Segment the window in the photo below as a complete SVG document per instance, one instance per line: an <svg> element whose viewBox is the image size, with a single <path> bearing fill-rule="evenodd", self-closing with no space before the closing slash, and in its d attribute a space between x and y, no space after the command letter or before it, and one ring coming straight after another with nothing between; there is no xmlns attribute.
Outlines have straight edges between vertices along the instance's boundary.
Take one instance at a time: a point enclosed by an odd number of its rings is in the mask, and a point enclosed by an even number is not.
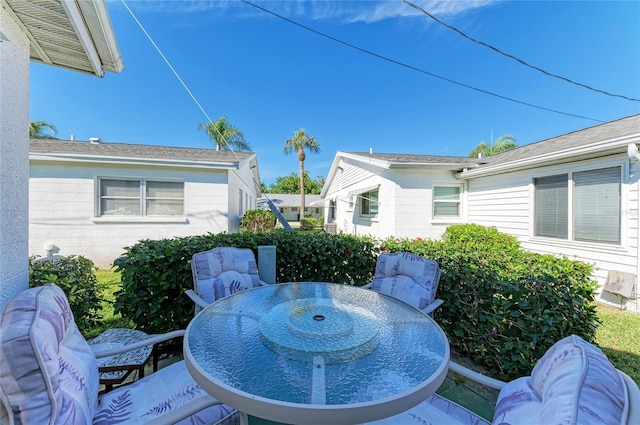
<svg viewBox="0 0 640 425"><path fill-rule="evenodd" d="M360 207L360 215L376 215L378 212L378 197L379 193L378 189L373 191L366 192L360 195L361 200Z"/></svg>
<svg viewBox="0 0 640 425"><path fill-rule="evenodd" d="M239 196L238 213L239 215L243 215L244 212L243 207L243 190L241 189L239 189Z"/></svg>
<svg viewBox="0 0 640 425"><path fill-rule="evenodd" d="M336 201L335 199L331 199L329 205L329 210L328 219L330 220L334 220L336 217Z"/></svg>
<svg viewBox="0 0 640 425"><path fill-rule="evenodd" d="M435 218L444 217L461 217L461 197L462 189L461 185L444 185L442 186L433 186L433 215Z"/></svg>
<svg viewBox="0 0 640 425"><path fill-rule="evenodd" d="M535 191L535 235L540 236L563 238L567 239L568 231L568 174L554 176L534 179Z"/></svg>
<svg viewBox="0 0 640 425"><path fill-rule="evenodd" d="M100 216L184 216L184 182L159 181L140 179L133 180L125 179L108 179L100 178L99 182L98 211Z"/></svg>
<svg viewBox="0 0 640 425"><path fill-rule="evenodd" d="M576 172L541 178L534 179L535 195L535 214L534 235L539 236L551 237L579 241L615 244L619 244L621 240L621 167L610 167L602 169Z"/></svg>

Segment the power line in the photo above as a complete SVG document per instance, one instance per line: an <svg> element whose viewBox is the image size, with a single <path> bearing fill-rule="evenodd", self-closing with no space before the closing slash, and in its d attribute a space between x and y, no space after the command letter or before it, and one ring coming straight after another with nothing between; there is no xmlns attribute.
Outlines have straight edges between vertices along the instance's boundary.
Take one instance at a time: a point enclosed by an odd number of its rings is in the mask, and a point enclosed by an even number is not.
<svg viewBox="0 0 640 425"><path fill-rule="evenodd" d="M170 69L194 102L206 118L209 123L213 122L205 110L196 98L187 85L157 45L133 12L128 6L125 0L121 0L121 1L129 13L142 31L154 47L166 64ZM235 150L229 149L234 155L239 164L241 161ZM240 173L236 171L238 178L244 182L247 186L251 186L243 179L243 177ZM223 134L214 126L215 129L218 133L223 141L227 142ZM255 180L252 176L252 183L260 186L260 182ZM265 198L269 198L265 196Z"/></svg>
<svg viewBox="0 0 640 425"><path fill-rule="evenodd" d="M477 44L484 46L525 66L540 72L544 74L587 89L596 92L609 96L621 98L631 101L640 102L640 99L634 98L619 94L615 94L602 90L593 87L550 72L536 66L532 65L525 61L515 56L505 52L491 45L476 39L466 34L460 30L440 20L436 17L422 8L406 0L401 0L406 4L420 11L441 25L456 32L462 36Z"/></svg>
<svg viewBox="0 0 640 425"><path fill-rule="evenodd" d="M311 32L361 52L378 58L383 60L442 80L460 86L479 92L505 100L534 108L546 111L588 120L602 123L606 121L598 119L557 110L533 104L495 93L438 75L425 70L382 55L347 42L314 29L285 17L263 7L257 5L247 0L240 0L244 3L285 21Z"/></svg>

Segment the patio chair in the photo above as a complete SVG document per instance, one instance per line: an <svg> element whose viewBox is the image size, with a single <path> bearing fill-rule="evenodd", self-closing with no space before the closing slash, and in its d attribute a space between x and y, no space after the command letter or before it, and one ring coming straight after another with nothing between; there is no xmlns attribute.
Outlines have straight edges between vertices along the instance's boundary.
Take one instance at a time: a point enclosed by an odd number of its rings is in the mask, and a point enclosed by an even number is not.
<svg viewBox="0 0 640 425"><path fill-rule="evenodd" d="M385 253L380 255L377 260L375 273L373 281L362 287L392 296L413 306L428 314L432 312L444 302L436 297L436 293L441 275L441 271L436 261L403 251L402 253Z"/></svg>
<svg viewBox="0 0 640 425"><path fill-rule="evenodd" d="M508 383L487 377L450 361L450 369L481 384L500 390L495 408L492 424L499 425L519 424L534 425L560 424L567 425L640 425L640 390L635 382L623 372L615 368L601 350L573 334L555 343L536 364L529 376L518 378ZM439 395L435 394L413 408L393 417L369 423L369 425L442 424L488 425L489 422L461 406Z"/></svg>
<svg viewBox="0 0 640 425"><path fill-rule="evenodd" d="M53 283L23 291L7 303L0 318L0 423L5 425L22 424L152 424L196 423L219 424L234 424L239 415L234 409L217 401L198 386L187 371L184 361L179 361L129 385L121 386L99 397L99 374L96 356L106 356L185 335L183 330L156 336L118 350L105 350L95 354L77 328L64 292Z"/></svg>
<svg viewBox="0 0 640 425"><path fill-rule="evenodd" d="M221 247L194 254L191 261L194 289L190 289L185 292L195 303L195 314L198 314L201 310L217 300L237 292L267 284L260 279L257 268L257 263L252 249L245 249L230 247Z"/></svg>

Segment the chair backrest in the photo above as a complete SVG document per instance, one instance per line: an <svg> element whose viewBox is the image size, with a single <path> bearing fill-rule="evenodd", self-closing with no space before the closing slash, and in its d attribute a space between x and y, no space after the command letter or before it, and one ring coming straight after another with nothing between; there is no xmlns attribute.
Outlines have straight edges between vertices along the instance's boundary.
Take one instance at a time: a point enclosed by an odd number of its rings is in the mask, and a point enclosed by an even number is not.
<svg viewBox="0 0 640 425"><path fill-rule="evenodd" d="M493 423L522 423L582 425L619 424L628 423L631 402L623 375L613 366L601 350L578 336L572 335L555 343L536 364L530 376L522 377L508 383L502 388L497 401Z"/></svg>
<svg viewBox="0 0 640 425"><path fill-rule="evenodd" d="M87 342L78 330L64 292L53 283L25 290L9 301L2 312L0 323L0 397L7 412L14 417L16 423L33 424L92 423L98 397L99 381L97 360Z"/></svg>
<svg viewBox="0 0 640 425"><path fill-rule="evenodd" d="M378 257L374 278L371 285L371 289L394 297L422 310L434 302L441 273L437 262L411 253L404 253L382 254Z"/></svg>
<svg viewBox="0 0 640 425"><path fill-rule="evenodd" d="M244 249L229 247L222 247L194 254L191 263L195 292L205 301L210 303L234 293L262 285L257 269L257 265L254 253L251 249Z"/></svg>

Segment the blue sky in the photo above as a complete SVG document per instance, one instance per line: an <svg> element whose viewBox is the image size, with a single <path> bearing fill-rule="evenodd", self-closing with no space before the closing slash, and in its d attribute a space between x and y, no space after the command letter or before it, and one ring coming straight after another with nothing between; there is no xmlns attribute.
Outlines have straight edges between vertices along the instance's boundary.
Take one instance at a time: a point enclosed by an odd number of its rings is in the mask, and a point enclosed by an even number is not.
<svg viewBox="0 0 640 425"><path fill-rule="evenodd" d="M238 0L220 1L156 1L128 0L126 3L212 120L225 114L230 122L240 128L258 157L261 180L269 185L278 177L299 171L295 155L283 155L284 142L300 127L317 138L322 152L308 154L305 166L312 176L326 175L337 150L350 151L465 156L480 142L511 133L520 146L640 112L640 102L609 96L548 76L471 41L445 27L400 0L318 1L255 1L259 6L314 30L420 71L362 52L274 16ZM107 142L210 148L214 146L197 125L208 120L170 69L120 0L106 1L125 67L121 74L108 73L104 79L33 63L31 69L30 119L52 122L60 139L100 137ZM640 1L434 1L411 0L434 16L468 35L545 70L609 93L640 99ZM459 85L464 84L499 96L491 95Z"/></svg>

